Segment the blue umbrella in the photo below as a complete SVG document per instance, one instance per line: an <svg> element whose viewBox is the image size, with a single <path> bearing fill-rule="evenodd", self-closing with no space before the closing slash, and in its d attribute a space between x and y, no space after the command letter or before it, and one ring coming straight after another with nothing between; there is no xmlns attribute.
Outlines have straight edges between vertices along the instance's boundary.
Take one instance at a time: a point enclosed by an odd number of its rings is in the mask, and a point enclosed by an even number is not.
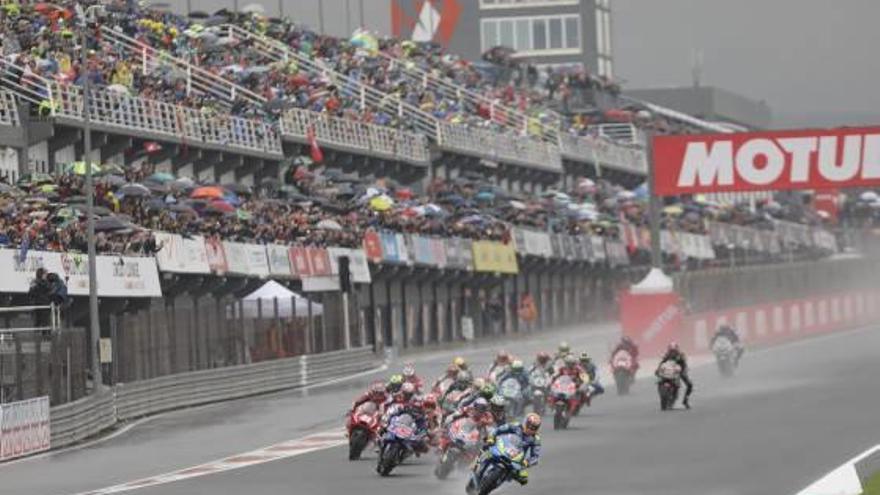
<svg viewBox="0 0 880 495"><path fill-rule="evenodd" d="M648 188L647 183L642 183L642 184L637 187L637 188L633 190L637 198L643 199L648 197Z"/></svg>

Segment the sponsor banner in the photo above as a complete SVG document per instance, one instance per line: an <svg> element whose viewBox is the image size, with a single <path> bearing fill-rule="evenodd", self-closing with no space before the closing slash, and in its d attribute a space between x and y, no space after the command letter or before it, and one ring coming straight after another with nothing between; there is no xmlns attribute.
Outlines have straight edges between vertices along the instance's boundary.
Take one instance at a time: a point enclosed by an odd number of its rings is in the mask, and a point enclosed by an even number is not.
<svg viewBox="0 0 880 495"><path fill-rule="evenodd" d="M363 249L368 260L374 263L378 263L383 259L382 246L382 242L378 233L372 230L369 230L364 233L363 244Z"/></svg>
<svg viewBox="0 0 880 495"><path fill-rule="evenodd" d="M493 241L473 241L472 245L474 265L475 270L481 272L488 272L514 274L518 273L518 266L516 257L516 253L512 245Z"/></svg>
<svg viewBox="0 0 880 495"><path fill-rule="evenodd" d="M208 264L212 272L218 275L224 275L228 269L228 265L225 250L221 241L215 238L206 238L204 242Z"/></svg>
<svg viewBox="0 0 880 495"><path fill-rule="evenodd" d="M339 274L338 261L340 257L347 256L349 259L349 268L352 282L359 283L371 283L371 278L368 264L364 249L355 249L335 247L328 247L327 252L331 270L331 274L335 276Z"/></svg>
<svg viewBox="0 0 880 495"><path fill-rule="evenodd" d="M329 254L325 248L308 247L306 250L308 256L311 269L311 277L324 277L332 275Z"/></svg>
<svg viewBox="0 0 880 495"><path fill-rule="evenodd" d="M380 236L382 248L383 261L388 263L403 264L408 264L410 259L405 239L403 235L389 232L382 232Z"/></svg>
<svg viewBox="0 0 880 495"><path fill-rule="evenodd" d="M833 234L821 229L817 229L813 231L813 244L817 247L824 250L832 252L837 252L838 250L836 238Z"/></svg>
<svg viewBox="0 0 880 495"><path fill-rule="evenodd" d="M247 249L245 244L236 242L224 241L222 244L226 256L227 268L227 272L232 274L245 275L249 275L249 266Z"/></svg>
<svg viewBox="0 0 880 495"><path fill-rule="evenodd" d="M448 263L447 258L446 250L446 246L442 239L438 238L431 238L430 241L432 256L434 261L434 265L442 268L446 267Z"/></svg>
<svg viewBox="0 0 880 495"><path fill-rule="evenodd" d="M554 253L550 237L546 232L538 232L520 229L516 229L521 232L522 240L521 244L518 240L517 247L520 252L525 254L547 258L551 257Z"/></svg>
<svg viewBox="0 0 880 495"><path fill-rule="evenodd" d="M880 127L816 130L777 131L685 136L655 136L653 142L656 193L661 196L689 194L802 189L834 189L844 187L880 187Z"/></svg>
<svg viewBox="0 0 880 495"><path fill-rule="evenodd" d="M97 256L96 261L98 295L108 297L160 297L162 293L155 258L148 257ZM88 295L87 276L85 285L80 291L72 291L68 284L68 292L74 295Z"/></svg>
<svg viewBox="0 0 880 495"><path fill-rule="evenodd" d="M20 259L19 250L5 250L0 250L0 292L17 293L27 293L38 268L43 268L52 273L57 273L66 283L69 296L88 296L89 287L87 255L83 254L34 251L29 251L24 261ZM98 295L104 297L161 297L161 288L155 258L101 255L96 257L97 283Z"/></svg>
<svg viewBox="0 0 880 495"><path fill-rule="evenodd" d="M265 245L268 262L269 274L275 278L289 278L293 277L294 273L292 269L289 256L289 249L287 246L275 244L269 244Z"/></svg>
<svg viewBox="0 0 880 495"><path fill-rule="evenodd" d="M678 294L674 292L650 293L633 293L629 290L625 290L620 293L619 301L620 321L623 334L633 339L645 355L656 355L664 351L669 342L674 341L678 335L683 317L682 303Z"/></svg>
<svg viewBox="0 0 880 495"><path fill-rule="evenodd" d="M451 268L463 270L472 270L471 254L471 247L465 244L465 239L457 238L449 238L445 240L446 247L447 266Z"/></svg>
<svg viewBox="0 0 880 495"><path fill-rule="evenodd" d="M4 461L35 453L50 450L51 441L50 403L48 396L16 402L0 404L0 461Z"/></svg>
<svg viewBox="0 0 880 495"><path fill-rule="evenodd" d="M317 276L315 277L302 278L302 284L303 292L318 292L337 291L341 290L339 278L335 276Z"/></svg>
<svg viewBox="0 0 880 495"><path fill-rule="evenodd" d="M175 234L163 232L153 232L154 236L158 245L162 246L155 256L159 269L163 272L191 274L207 274L212 272L208 262L204 239L200 236L188 238Z"/></svg>
<svg viewBox="0 0 880 495"><path fill-rule="evenodd" d="M626 246L621 240L605 240L605 250L609 264L613 267L620 266L626 266L630 264L629 254Z"/></svg>
<svg viewBox="0 0 880 495"><path fill-rule="evenodd" d="M292 273L295 278L306 278L312 275L310 260L306 248L301 246L293 246L288 249L288 256L290 261L290 265Z"/></svg>
<svg viewBox="0 0 880 495"><path fill-rule="evenodd" d="M245 251L248 267L248 274L255 277L264 278L270 274L270 268L268 263L266 247L264 245L252 244L245 244Z"/></svg>
<svg viewBox="0 0 880 495"><path fill-rule="evenodd" d="M416 264L434 266L436 265L433 255L431 243L431 239L427 237L415 235L409 235L409 244L412 248L413 258Z"/></svg>

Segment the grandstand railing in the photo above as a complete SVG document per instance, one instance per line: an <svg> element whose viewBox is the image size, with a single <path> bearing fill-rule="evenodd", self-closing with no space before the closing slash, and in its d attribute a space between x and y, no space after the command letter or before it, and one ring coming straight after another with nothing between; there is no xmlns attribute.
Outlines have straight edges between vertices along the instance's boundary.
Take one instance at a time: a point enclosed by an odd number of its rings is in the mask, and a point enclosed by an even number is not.
<svg viewBox="0 0 880 495"><path fill-rule="evenodd" d="M185 76L187 94L192 93L212 95L228 103L242 101L261 106L267 102L265 98L222 77L174 56L167 52L156 49L131 37L125 35L108 26L102 25L101 30L102 40L108 42L128 55L131 59L139 62L139 70L145 75L153 73L159 69L172 69Z"/></svg>
<svg viewBox="0 0 880 495"><path fill-rule="evenodd" d="M196 109L130 95L110 90L104 87L92 87L89 116L94 123L128 130L132 133L154 133L185 142L202 143L276 155L280 155L282 151L280 136L272 125L263 121L237 117L222 113L208 114ZM0 78L5 86L21 98L39 106L41 111L51 116L79 120L83 118L82 87L61 83L28 73L25 69L6 60L0 60Z"/></svg>
<svg viewBox="0 0 880 495"><path fill-rule="evenodd" d="M610 123L608 124L601 124L588 126L588 131L593 135L610 139L619 143L628 144L642 144L641 132L632 124L628 123Z"/></svg>
<svg viewBox="0 0 880 495"><path fill-rule="evenodd" d="M430 157L426 137L420 134L411 133L379 125L362 123L354 120L332 117L323 114L302 109L293 109L285 112L281 122L282 134L306 139L310 128L315 134L315 138L320 142L374 153L424 164L428 162Z"/></svg>
<svg viewBox="0 0 880 495"><path fill-rule="evenodd" d="M395 57L387 53L381 51L377 54L393 66L398 66L401 73L411 82L438 93L447 98L455 100L464 104L471 114L476 114L476 109L481 105L487 105L490 110L490 120L520 134L530 134L533 126L539 129L537 137L547 141L555 142L561 123L561 117L554 112L544 112L553 119L548 123L539 122L536 117L532 117L523 112L499 103L491 98L464 87L444 77L433 74L423 69L416 64Z"/></svg>
<svg viewBox="0 0 880 495"><path fill-rule="evenodd" d="M0 91L0 124L4 125L19 126L21 125L17 101L13 92L5 91Z"/></svg>
<svg viewBox="0 0 880 495"><path fill-rule="evenodd" d="M575 136L567 134L560 134L560 147L562 155L568 158L579 161L589 161L601 168L603 166L641 175L645 175L647 171L646 155L643 148L634 146L624 146L603 138L595 137Z"/></svg>

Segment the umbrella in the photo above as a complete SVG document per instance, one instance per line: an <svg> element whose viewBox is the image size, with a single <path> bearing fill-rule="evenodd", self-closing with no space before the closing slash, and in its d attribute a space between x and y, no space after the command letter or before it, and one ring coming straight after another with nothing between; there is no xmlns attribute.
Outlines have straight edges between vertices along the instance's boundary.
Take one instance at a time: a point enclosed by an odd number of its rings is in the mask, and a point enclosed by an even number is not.
<svg viewBox="0 0 880 495"><path fill-rule="evenodd" d="M329 219L319 221L316 225L316 228L321 229L327 230L342 231L343 228L337 221Z"/></svg>
<svg viewBox="0 0 880 495"><path fill-rule="evenodd" d="M23 186L43 184L50 183L54 183L54 178L48 174L40 173L35 173L31 174L27 174L22 176L16 183L19 187Z"/></svg>
<svg viewBox="0 0 880 495"><path fill-rule="evenodd" d="M425 215L432 217L442 217L447 215L447 212L442 208L435 204L431 203L424 206Z"/></svg>
<svg viewBox="0 0 880 495"><path fill-rule="evenodd" d="M119 218L115 216L107 216L99 218L95 221L95 227L94 227L96 231L110 231L127 229L131 226Z"/></svg>
<svg viewBox="0 0 880 495"><path fill-rule="evenodd" d="M411 200L413 197L413 193L411 189L407 188L402 188L395 191L395 199L402 201Z"/></svg>
<svg viewBox="0 0 880 495"><path fill-rule="evenodd" d="M633 190L633 194L634 193L636 198L643 199L648 197L648 188L647 183L643 183Z"/></svg>
<svg viewBox="0 0 880 495"><path fill-rule="evenodd" d="M172 190L178 191L182 190L186 190L194 187L195 183L191 178L183 177L167 183L168 187Z"/></svg>
<svg viewBox="0 0 880 495"><path fill-rule="evenodd" d="M216 212L227 213L233 213L236 209L234 206L226 201L218 199L215 199L209 203L205 208Z"/></svg>
<svg viewBox="0 0 880 495"><path fill-rule="evenodd" d="M224 183L223 188L236 194L250 195L254 192L251 187L245 184L235 183L225 184Z"/></svg>
<svg viewBox="0 0 880 495"><path fill-rule="evenodd" d="M871 203L880 200L880 195L873 191L867 191L862 193L859 197L861 201L867 202Z"/></svg>
<svg viewBox="0 0 880 495"><path fill-rule="evenodd" d="M617 193L617 198L622 200L626 200L635 199L637 196L635 192L629 191L624 190Z"/></svg>
<svg viewBox="0 0 880 495"><path fill-rule="evenodd" d="M167 206L168 210L173 212L180 213L190 214L196 216L197 216L197 212L192 207L185 205L175 204L171 204L173 205Z"/></svg>
<svg viewBox="0 0 880 495"><path fill-rule="evenodd" d="M42 193L52 193L57 191L58 187L57 185L53 184L44 184L39 187L38 191Z"/></svg>
<svg viewBox="0 0 880 495"><path fill-rule="evenodd" d="M0 194L16 195L23 194L20 190L13 186L6 184L0 183Z"/></svg>
<svg viewBox="0 0 880 495"><path fill-rule="evenodd" d="M494 201L495 197L494 193L490 191L481 191L475 195L474 200L482 202L490 202Z"/></svg>
<svg viewBox="0 0 880 495"><path fill-rule="evenodd" d="M190 195L191 198L204 198L211 199L222 198L226 193L221 187L213 186L205 186L196 188Z"/></svg>
<svg viewBox="0 0 880 495"><path fill-rule="evenodd" d="M376 196L370 199L369 204L370 208L376 211L387 211L393 206L394 202L389 196L382 194L383 195Z"/></svg>
<svg viewBox="0 0 880 495"><path fill-rule="evenodd" d="M520 210L525 210L527 209L527 205L523 202L516 200L511 200L509 203L512 208Z"/></svg>
<svg viewBox="0 0 880 495"><path fill-rule="evenodd" d="M241 220L250 220L252 217L251 213L247 211L239 209L235 212L237 217Z"/></svg>
<svg viewBox="0 0 880 495"><path fill-rule="evenodd" d="M265 7L258 3L253 3L246 5L240 9L240 12L245 13L253 13L261 15L265 13Z"/></svg>
<svg viewBox="0 0 880 495"><path fill-rule="evenodd" d="M135 183L131 183L125 185L120 188L118 192L124 196L129 197L146 197L151 195L150 189L145 186L141 184Z"/></svg>
<svg viewBox="0 0 880 495"><path fill-rule="evenodd" d="M64 167L64 173L70 174L81 175L85 175L87 172L86 163L83 161L78 161L69 164ZM100 173L102 169L97 163L91 162L90 165L92 174L96 174Z"/></svg>
<svg viewBox="0 0 880 495"><path fill-rule="evenodd" d="M127 182L125 178L121 176L117 175L106 175L102 180L108 184L115 187L123 185Z"/></svg>
<svg viewBox="0 0 880 495"><path fill-rule="evenodd" d="M664 208L663 212L669 215L673 215L675 216L680 215L683 213L684 209L679 205L671 205Z"/></svg>
<svg viewBox="0 0 880 495"><path fill-rule="evenodd" d="M164 184L165 183L175 180L175 176L172 174L164 172L158 172L149 176L146 180Z"/></svg>

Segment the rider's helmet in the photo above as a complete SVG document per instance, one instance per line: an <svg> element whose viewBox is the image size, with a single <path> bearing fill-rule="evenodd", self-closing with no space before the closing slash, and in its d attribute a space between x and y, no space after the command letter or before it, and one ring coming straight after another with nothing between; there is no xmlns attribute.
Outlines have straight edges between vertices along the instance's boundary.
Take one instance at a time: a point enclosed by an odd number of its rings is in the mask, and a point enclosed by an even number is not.
<svg viewBox="0 0 880 495"><path fill-rule="evenodd" d="M499 395L494 395L490 400L490 405L493 413L504 412L506 408L507 404L507 400L503 396Z"/></svg>
<svg viewBox="0 0 880 495"><path fill-rule="evenodd" d="M369 394L372 399L377 399L384 398L386 390L385 384L380 381L374 382L371 386L369 390Z"/></svg>
<svg viewBox="0 0 880 495"><path fill-rule="evenodd" d="M403 368L403 374L406 379L411 378L415 376L416 372L415 373L415 368L413 363L407 363Z"/></svg>
<svg viewBox="0 0 880 495"><path fill-rule="evenodd" d="M480 390L485 386L486 382L485 378L479 377L474 379L472 385L475 390Z"/></svg>
<svg viewBox="0 0 880 495"><path fill-rule="evenodd" d="M480 397L475 400L472 404L473 409L479 413L483 413L488 412L490 407L490 403L484 398Z"/></svg>
<svg viewBox="0 0 880 495"><path fill-rule="evenodd" d="M506 365L510 363L510 355L506 350L501 350L496 354L495 361L495 365Z"/></svg>
<svg viewBox="0 0 880 495"><path fill-rule="evenodd" d="M472 379L470 374L465 371L459 371L456 377L456 381L463 384L468 385L471 383Z"/></svg>
<svg viewBox="0 0 880 495"><path fill-rule="evenodd" d="M511 364L511 370L515 372L518 372L523 370L524 369L524 365L522 361L520 360L514 360Z"/></svg>
<svg viewBox="0 0 880 495"><path fill-rule="evenodd" d="M400 390L401 394L405 400L409 400L415 395L416 391L415 385L409 382L407 382L402 384Z"/></svg>
<svg viewBox="0 0 880 495"><path fill-rule="evenodd" d="M497 390L495 385L491 383L486 383L479 391L480 396L488 400L493 396L494 396Z"/></svg>
<svg viewBox="0 0 880 495"><path fill-rule="evenodd" d="M570 353L571 351L570 345L566 342L564 342L564 341L560 343L558 347L558 351L560 355L564 355Z"/></svg>
<svg viewBox="0 0 880 495"><path fill-rule="evenodd" d="M541 351L537 354L536 358L536 362L541 365L543 366L547 364L550 360L551 356L546 352Z"/></svg>
<svg viewBox="0 0 880 495"><path fill-rule="evenodd" d="M529 413L526 417L523 423L523 431L527 434L532 435L536 435L538 432L542 423L541 417L535 413Z"/></svg>
<svg viewBox="0 0 880 495"><path fill-rule="evenodd" d="M667 352L671 352L676 353L680 352L680 349L678 343L674 341L673 341L669 343L667 348Z"/></svg>
<svg viewBox="0 0 880 495"><path fill-rule="evenodd" d="M446 373L446 377L454 379L459 371L457 367L453 365L451 365L447 368Z"/></svg>
<svg viewBox="0 0 880 495"><path fill-rule="evenodd" d="M565 366L568 367L572 367L576 365L578 361L576 357L573 355L569 354L564 357L563 361Z"/></svg>
<svg viewBox="0 0 880 495"><path fill-rule="evenodd" d="M458 369L462 370L466 370L468 366L467 363L463 357L459 356L453 359L453 366L454 366Z"/></svg>
<svg viewBox="0 0 880 495"><path fill-rule="evenodd" d="M587 352L582 352L579 357L579 362L583 364L589 364L591 361L591 359Z"/></svg>
<svg viewBox="0 0 880 495"><path fill-rule="evenodd" d="M389 391L395 392L399 390L404 381L404 377L400 374L395 374L390 377L389 382L387 387Z"/></svg>
<svg viewBox="0 0 880 495"><path fill-rule="evenodd" d="M623 342L622 343L630 345L635 345L634 342L631 337L627 336L623 336L621 340Z"/></svg>
<svg viewBox="0 0 880 495"><path fill-rule="evenodd" d="M718 329L718 332L731 332L734 330L733 329L730 325L726 324L722 324Z"/></svg>
<svg viewBox="0 0 880 495"><path fill-rule="evenodd" d="M422 400L423 406L427 409L433 409L437 407L437 397L433 394L426 394Z"/></svg>

